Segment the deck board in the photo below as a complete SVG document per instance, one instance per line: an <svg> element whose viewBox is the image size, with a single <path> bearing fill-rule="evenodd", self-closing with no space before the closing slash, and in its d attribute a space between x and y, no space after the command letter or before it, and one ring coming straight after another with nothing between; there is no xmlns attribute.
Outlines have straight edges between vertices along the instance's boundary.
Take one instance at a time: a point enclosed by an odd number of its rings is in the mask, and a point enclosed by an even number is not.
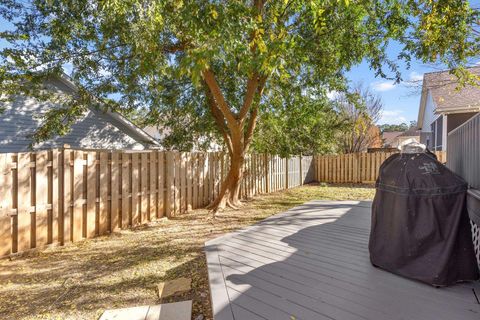
<svg viewBox="0 0 480 320"><path fill-rule="evenodd" d="M214 315L216 320L270 319L322 319L345 320L349 319L422 320L434 319L457 320L480 319L480 309L471 288L480 293L480 283L468 283L440 289L403 278L373 267L370 263L368 253L368 240L370 224L370 202L346 201L313 201L266 219L255 225L210 241L206 243L207 259Z"/></svg>

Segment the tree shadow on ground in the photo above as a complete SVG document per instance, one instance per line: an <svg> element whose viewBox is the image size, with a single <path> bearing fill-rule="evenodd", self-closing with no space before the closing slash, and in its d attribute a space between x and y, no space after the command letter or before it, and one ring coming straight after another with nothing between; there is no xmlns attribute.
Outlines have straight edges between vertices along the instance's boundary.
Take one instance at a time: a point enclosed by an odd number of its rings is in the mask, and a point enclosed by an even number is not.
<svg viewBox="0 0 480 320"><path fill-rule="evenodd" d="M231 303L216 311L217 314L233 314L236 320L277 319L342 319L346 320L369 319L477 319L480 307L471 296L472 287L480 284L471 283L438 289L425 284L400 277L372 266L369 259L368 244L370 210L367 202L352 206L350 202L336 205L312 201L285 213L271 217L241 233L236 233L215 244L229 298Z"/></svg>
<svg viewBox="0 0 480 320"><path fill-rule="evenodd" d="M222 213L214 220L206 210L196 210L191 213L180 215L169 220L163 219L142 226L105 236L78 242L61 247L47 249L14 258L10 261L6 259L0 260L0 319L50 318L71 319L95 319L106 309L160 303L156 289L159 282L184 276L192 278L192 292L189 293L193 300L194 314L203 314L207 319L211 316L207 281L207 272L203 250L205 241L246 226L311 199L323 197L334 188L312 187L307 186L278 193L260 196L254 200L245 202L245 206L239 211L228 210ZM336 188L334 193L347 195L344 190ZM165 302L185 298L180 296L166 299ZM348 196L352 196L349 189Z"/></svg>

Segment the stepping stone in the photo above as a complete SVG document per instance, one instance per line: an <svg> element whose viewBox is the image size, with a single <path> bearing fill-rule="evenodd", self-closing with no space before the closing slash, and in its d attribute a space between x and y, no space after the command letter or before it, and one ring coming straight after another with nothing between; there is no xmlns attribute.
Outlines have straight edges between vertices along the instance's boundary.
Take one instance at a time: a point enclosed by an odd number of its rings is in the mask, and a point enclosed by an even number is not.
<svg viewBox="0 0 480 320"><path fill-rule="evenodd" d="M101 320L145 320L145 319L150 308L150 306L140 306L136 307L106 310L99 319Z"/></svg>
<svg viewBox="0 0 480 320"><path fill-rule="evenodd" d="M183 292L188 291L191 289L191 279L187 278L179 278L174 280L163 282L158 285L158 294L160 298L164 298L175 294Z"/></svg>
<svg viewBox="0 0 480 320"><path fill-rule="evenodd" d="M190 320L192 311L192 300L150 306L140 306L136 307L106 310L102 315L99 320Z"/></svg>

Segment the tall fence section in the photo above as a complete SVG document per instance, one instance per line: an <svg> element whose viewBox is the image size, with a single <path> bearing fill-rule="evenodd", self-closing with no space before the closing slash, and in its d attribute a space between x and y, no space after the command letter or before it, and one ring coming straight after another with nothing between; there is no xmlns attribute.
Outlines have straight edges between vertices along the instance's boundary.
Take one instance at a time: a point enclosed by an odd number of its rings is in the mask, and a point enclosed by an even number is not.
<svg viewBox="0 0 480 320"><path fill-rule="evenodd" d="M480 190L480 113L470 119L462 125L450 132L447 139L448 157L448 167L461 176L474 188Z"/></svg>
<svg viewBox="0 0 480 320"><path fill-rule="evenodd" d="M332 155L316 156L316 181L320 182L337 183L372 183L376 181L381 164L390 156L394 154L389 152L378 152L374 153L360 153L336 155ZM443 163L446 161L446 152L438 151L435 153L439 161Z"/></svg>
<svg viewBox="0 0 480 320"><path fill-rule="evenodd" d="M218 195L222 181L228 171L228 157L222 153L189 153L153 151L145 152L117 152L56 149L31 153L0 154L0 257L52 244L63 244L108 233L140 224L165 216L170 217L197 208L204 207ZM281 158L277 156L254 154L248 156L244 165L244 176L240 190L243 198L297 186L314 181L313 157L301 157Z"/></svg>
<svg viewBox="0 0 480 320"><path fill-rule="evenodd" d="M448 155L448 167L467 181L470 187L467 198L467 208L471 222L473 242L479 267L480 269L480 114L477 114L466 122L449 133L447 141Z"/></svg>
<svg viewBox="0 0 480 320"><path fill-rule="evenodd" d="M165 216L170 217L207 205L219 194L222 180L226 176L229 164L228 156L219 152L201 153L151 151L135 152L54 149L28 153L14 153L0 154L0 256L55 244L62 245L66 243L105 234L137 225ZM381 163L393 153L362 153L330 156L298 156L287 158L261 154L251 154L246 157L240 191L242 198L283 190L315 181L338 183L368 183L376 180ZM445 162L445 152L436 152L440 161Z"/></svg>

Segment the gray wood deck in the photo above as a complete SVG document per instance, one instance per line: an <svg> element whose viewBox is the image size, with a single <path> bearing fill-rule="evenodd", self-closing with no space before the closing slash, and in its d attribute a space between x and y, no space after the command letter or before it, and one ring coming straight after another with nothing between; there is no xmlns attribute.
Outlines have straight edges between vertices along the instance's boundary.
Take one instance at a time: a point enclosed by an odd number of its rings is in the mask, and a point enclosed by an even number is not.
<svg viewBox="0 0 480 320"><path fill-rule="evenodd" d="M346 320L369 319L447 320L480 319L480 307L475 298L472 288L480 295L480 283L459 284L455 286L439 289L417 282L402 278L371 266L369 261L368 244L371 202L345 201L313 201L271 217L249 228L206 242L206 250L214 316L216 320L297 319L331 319Z"/></svg>

